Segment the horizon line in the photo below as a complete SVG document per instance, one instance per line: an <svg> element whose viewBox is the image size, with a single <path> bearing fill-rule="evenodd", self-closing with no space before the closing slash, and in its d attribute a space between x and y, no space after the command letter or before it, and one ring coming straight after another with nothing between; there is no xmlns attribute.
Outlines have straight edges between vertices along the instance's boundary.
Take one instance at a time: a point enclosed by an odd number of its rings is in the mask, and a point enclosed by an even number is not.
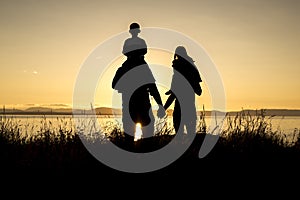
<svg viewBox="0 0 300 200"><path fill-rule="evenodd" d="M25 111L28 109L41 107L41 108L57 110L61 109L65 109L84 110L90 110L92 109L73 108L71 104L58 103L55 103L51 104L2 104L0 108L0 112L4 110L2 109L11 110L20 110ZM241 107L240 109L226 109L226 111L221 111L217 109L204 109L204 111L208 111L229 112L236 112L252 110L250 111L272 110L288 110L286 111L295 110L299 110L300 112L300 108L274 108L276 107L270 108L245 108ZM94 109L104 108L113 109L122 109L122 107L112 107L105 105L93 105ZM203 111L203 107L202 109L195 109L198 111ZM172 109L167 109L170 110L174 110ZM156 110L158 109L154 109L152 110ZM155 107L155 106L156 105L152 106Z"/></svg>

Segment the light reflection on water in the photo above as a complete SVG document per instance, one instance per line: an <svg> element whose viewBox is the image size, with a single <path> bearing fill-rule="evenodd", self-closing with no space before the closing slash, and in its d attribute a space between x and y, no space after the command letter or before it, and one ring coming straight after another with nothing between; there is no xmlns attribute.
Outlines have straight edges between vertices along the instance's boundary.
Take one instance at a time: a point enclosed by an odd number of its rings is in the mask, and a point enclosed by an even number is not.
<svg viewBox="0 0 300 200"><path fill-rule="evenodd" d="M42 132L46 130L49 130L54 133L60 130L68 131L68 132L77 130L77 131L89 133L94 131L95 132L100 132L99 126L95 126L95 122L91 116L79 116L73 118L71 115L48 115L44 116L38 115L7 115L3 116L0 116L0 120L5 120L15 126L17 126L21 133L32 134L37 134ZM300 130L300 116L295 116L279 117L276 116L271 118L266 117L265 121L269 124L271 124L270 128L274 131L281 132L287 134L293 134L296 129ZM122 121L121 117L105 116L99 116L97 121L100 128L112 126L118 126L122 128ZM226 129L227 124L227 120L225 119L223 124L221 124L222 119L216 119L210 116L205 116L205 122L208 127L207 128L208 132L214 128L209 126L212 121L212 126L216 124L222 125L223 129ZM172 129L172 117L168 117L166 123L168 128ZM110 131L108 130L102 130L100 131Z"/></svg>

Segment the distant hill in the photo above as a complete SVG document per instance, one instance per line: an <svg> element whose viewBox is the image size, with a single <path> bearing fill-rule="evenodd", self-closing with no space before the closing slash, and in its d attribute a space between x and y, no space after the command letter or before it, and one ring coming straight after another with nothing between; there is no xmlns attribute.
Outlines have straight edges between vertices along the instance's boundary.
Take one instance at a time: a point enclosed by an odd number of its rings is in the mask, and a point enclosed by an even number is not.
<svg viewBox="0 0 300 200"><path fill-rule="evenodd" d="M1 110L0 108L0 114L17 114L28 115L32 114L51 115L49 114L58 115L65 115L80 114L87 115L96 113L98 115L120 115L122 114L122 110L117 108L101 107L97 107L93 111L89 109L89 110L78 109L74 110L71 108L61 108L55 109L47 107L31 107L24 110L16 109L5 109L5 113L2 108ZM263 111L266 116L300 116L300 110L278 109L267 109ZM249 115L253 116L261 114L262 110L244 110L242 111L233 111L227 112L228 115L233 116L234 116L243 112L246 114L251 114ZM215 114L220 116L221 112L219 111L205 111L205 116L210 116ZM168 116L172 116L173 110L168 108L167 112ZM197 114L199 115L204 111L197 111ZM156 115L156 110L154 110L154 115Z"/></svg>
<svg viewBox="0 0 300 200"><path fill-rule="evenodd" d="M23 111L28 112L40 112L44 113L51 112L53 109L45 107L31 107L26 109Z"/></svg>
<svg viewBox="0 0 300 200"><path fill-rule="evenodd" d="M121 109L110 108L106 107L102 107L94 109L96 110L96 114L99 115L121 115L122 113Z"/></svg>
<svg viewBox="0 0 300 200"><path fill-rule="evenodd" d="M263 109L264 115L269 116L300 116L300 110L296 110L282 109L265 109L264 111ZM251 116L260 115L262 111L263 110L244 110L242 111L238 111L228 112L229 115L237 115L239 113L244 112L246 114L250 114Z"/></svg>
<svg viewBox="0 0 300 200"><path fill-rule="evenodd" d="M20 113L25 111L18 109L5 109L5 113L9 114L13 113L11 114L16 113ZM0 109L0 114L3 114L4 113L3 109Z"/></svg>
<svg viewBox="0 0 300 200"><path fill-rule="evenodd" d="M47 107L30 107L24 110L16 109L4 109L6 110L0 109L0 114L17 114L28 115L32 114L51 115L49 114L58 115L62 115L60 114L67 115L71 115L75 113L76 114L81 115L79 114L87 115L96 113L98 115L121 115L122 113L121 109L116 109L105 107L103 107L95 108L95 110L87 109L79 109L65 108L61 108L55 109Z"/></svg>

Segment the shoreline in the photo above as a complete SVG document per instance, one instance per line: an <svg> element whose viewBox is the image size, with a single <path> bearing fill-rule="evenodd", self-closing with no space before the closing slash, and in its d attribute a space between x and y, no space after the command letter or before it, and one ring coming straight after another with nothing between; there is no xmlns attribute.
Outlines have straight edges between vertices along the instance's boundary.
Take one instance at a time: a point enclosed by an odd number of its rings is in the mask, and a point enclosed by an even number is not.
<svg viewBox="0 0 300 200"><path fill-rule="evenodd" d="M49 111L42 111L36 110L32 111L20 110L5 109L0 111L0 115L95 115L95 114L99 116L122 116L122 112L118 110L114 112L113 110L103 112L96 109L95 111L91 110L75 110L73 113L72 109L68 109L68 111L55 111L54 109ZM242 115L261 116L262 114L265 116L300 116L300 110L294 109L296 110L282 109L262 109L258 110L251 110L231 111L227 112L213 111L204 111L198 110L197 113L200 117L200 115L210 116L214 115L225 116L223 115L231 116ZM173 109L169 109L168 108L167 113L168 116L172 116ZM153 110L154 114L157 110Z"/></svg>

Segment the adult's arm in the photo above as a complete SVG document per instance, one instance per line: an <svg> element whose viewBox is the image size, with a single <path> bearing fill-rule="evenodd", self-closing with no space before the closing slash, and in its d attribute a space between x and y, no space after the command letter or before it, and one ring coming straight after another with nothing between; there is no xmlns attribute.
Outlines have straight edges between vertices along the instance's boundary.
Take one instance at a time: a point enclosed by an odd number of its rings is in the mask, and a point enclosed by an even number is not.
<svg viewBox="0 0 300 200"><path fill-rule="evenodd" d="M165 94L170 94L170 95L167 100L164 106L164 108L166 111L171 104L172 104L176 97L175 96L171 91L169 91Z"/></svg>
<svg viewBox="0 0 300 200"><path fill-rule="evenodd" d="M150 83L148 88L151 96L153 96L155 100L159 106L158 113L157 111L157 116L160 118L164 117L166 115L165 110L163 107L161 97L157 88L156 84L152 83Z"/></svg>
<svg viewBox="0 0 300 200"><path fill-rule="evenodd" d="M162 102L161 97L157 88L156 84L152 83L148 85L148 88L151 96L153 96L153 97L157 103L157 104L162 106Z"/></svg>

